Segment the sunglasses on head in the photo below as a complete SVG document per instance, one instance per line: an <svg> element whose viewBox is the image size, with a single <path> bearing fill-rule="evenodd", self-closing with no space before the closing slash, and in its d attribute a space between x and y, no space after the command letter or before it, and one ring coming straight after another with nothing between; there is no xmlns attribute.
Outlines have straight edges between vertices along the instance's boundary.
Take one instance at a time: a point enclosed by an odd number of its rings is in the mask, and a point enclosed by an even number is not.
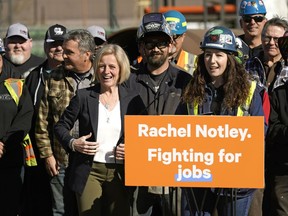
<svg viewBox="0 0 288 216"><path fill-rule="evenodd" d="M243 16L242 18L244 22L249 23L253 20L252 19L256 22L259 23L257 22L261 22L266 18L263 16L253 16L255 17L249 16Z"/></svg>

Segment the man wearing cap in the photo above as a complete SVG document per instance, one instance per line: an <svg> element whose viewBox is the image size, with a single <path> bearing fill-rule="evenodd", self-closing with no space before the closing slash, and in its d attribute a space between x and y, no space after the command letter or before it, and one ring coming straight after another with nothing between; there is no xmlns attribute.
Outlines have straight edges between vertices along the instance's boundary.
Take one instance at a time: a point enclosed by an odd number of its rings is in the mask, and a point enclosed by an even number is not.
<svg viewBox="0 0 288 216"><path fill-rule="evenodd" d="M51 71L61 65L64 61L63 56L63 50L62 46L65 34L67 33L67 28L62 25L56 24L49 27L45 35L44 44L44 51L46 55L47 59L41 64L37 67L31 71L30 75L27 77L26 81L36 109L38 109L39 105L44 89L45 80L49 77Z"/></svg>
<svg viewBox="0 0 288 216"><path fill-rule="evenodd" d="M31 53L32 49L32 39L29 34L28 28L24 25L20 23L16 23L11 25L10 25L7 31L6 36L4 40L5 46L5 50L4 62L7 61L11 62L15 67L20 74L21 72L21 78L26 78L32 69L36 68L35 67L40 65L44 60L44 59L35 55Z"/></svg>
<svg viewBox="0 0 288 216"><path fill-rule="evenodd" d="M21 194L23 189L24 161L25 156L22 142L30 130L33 113L33 105L27 88L20 79L11 79L2 71L3 65L2 56L5 51L2 43L2 39L0 39L0 113L0 171L1 175L0 180L0 214L4 216L12 215L15 216L19 214L22 205ZM18 86L18 90L23 89L20 91L16 91L17 87Z"/></svg>
<svg viewBox="0 0 288 216"><path fill-rule="evenodd" d="M26 200L25 211L29 211L29 216L38 215L51 215L51 209L52 211L51 202L49 180L45 167L42 160L40 160L39 153L37 146L35 142L35 123L38 115L38 111L41 99L44 92L45 85L45 81L50 77L51 71L62 65L64 61L63 56L63 50L62 46L65 34L67 33L67 29L62 25L56 24L49 27L45 35L44 44L44 51L46 55L47 59L41 64L30 72L25 82L28 87L31 96L33 101L34 107L34 112L32 124L32 128L30 132L30 136L35 150L35 155L39 162L37 167L29 168L27 170L25 178L27 187L27 195L28 195Z"/></svg>
<svg viewBox="0 0 288 216"><path fill-rule="evenodd" d="M173 66L169 60L169 54L172 48L172 35L169 26L162 13L150 13L143 16L141 25L138 27L137 37L139 48L143 57L143 67L133 71L126 85L139 93L146 107L143 113L147 111L151 115L174 114L180 101L182 91L185 87L191 78L189 74ZM162 187L139 187L134 194L135 198L134 209L133 208L134 215L161 215L166 216L171 215L169 204L169 199L168 188L165 188L164 193L163 193Z"/></svg>
<svg viewBox="0 0 288 216"><path fill-rule="evenodd" d="M100 26L92 25L94 26L89 26L87 29L92 35L94 38L95 43L96 47L96 49L97 49L103 45L106 44L107 39L106 38L106 33L104 29Z"/></svg>
<svg viewBox="0 0 288 216"><path fill-rule="evenodd" d="M170 61L178 66L192 75L195 68L196 55L193 54L188 52L183 49L183 44L186 34L187 28L187 24L185 16L181 13L175 10L171 10L164 13L164 16L166 20L170 27L171 31L173 35L173 44L175 48L174 48L170 54Z"/></svg>
<svg viewBox="0 0 288 216"><path fill-rule="evenodd" d="M51 71L49 78L45 82L45 87L43 95L40 102L38 116L36 120L35 135L35 140L40 154L40 158L44 160L46 170L50 177L50 185L52 193L53 205L53 216L66 215L73 216L77 211L77 207L75 195L69 189L67 180L69 180L68 169L68 165L69 161L73 155L72 147L67 153L54 135L54 126L57 122L72 98L78 89L90 87L94 84L94 78L93 61L95 49L95 44L94 39L90 32L84 29L76 29L68 32L64 35L64 40L62 45L64 64ZM71 131L73 137L78 139L79 133L79 127L77 122Z"/></svg>

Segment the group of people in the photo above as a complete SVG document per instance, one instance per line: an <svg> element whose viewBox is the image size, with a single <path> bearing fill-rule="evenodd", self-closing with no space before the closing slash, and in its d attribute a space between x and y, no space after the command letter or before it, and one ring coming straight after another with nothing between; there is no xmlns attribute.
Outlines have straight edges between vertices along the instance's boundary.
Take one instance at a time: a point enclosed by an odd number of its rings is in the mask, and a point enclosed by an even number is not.
<svg viewBox="0 0 288 216"><path fill-rule="evenodd" d="M32 39L26 26L19 23L9 26L4 41L0 40L0 170L0 203L1 215L10 216L20 215L25 216L41 215L122 216L138 215L153 216L181 215L185 216L200 215L239 215L243 216L264 215L288 215L287 195L288 179L286 154L287 94L288 59L284 48L280 51L279 42L287 40L288 22L284 18L276 17L267 20L265 6L262 0L243 0L239 7L240 22L244 35L237 36L226 26L214 26L205 33L200 45L202 52L199 56L185 51L183 44L187 30L187 23L184 15L174 9L165 13L148 13L143 16L136 37L140 56L131 64L125 50L118 45L107 43L105 30L99 26L91 26L86 29L68 30L64 25L56 24L48 28L44 41L45 60L31 54ZM265 189L240 189L234 190L211 188L174 188L145 186L133 187L125 187L125 142L124 115L163 115L208 115L251 116L263 116L264 121L266 154L265 165ZM36 157L38 166L27 166L27 147L23 147L23 140L29 135L32 145L30 158ZM239 54L244 43L248 48L247 58L239 60Z"/></svg>

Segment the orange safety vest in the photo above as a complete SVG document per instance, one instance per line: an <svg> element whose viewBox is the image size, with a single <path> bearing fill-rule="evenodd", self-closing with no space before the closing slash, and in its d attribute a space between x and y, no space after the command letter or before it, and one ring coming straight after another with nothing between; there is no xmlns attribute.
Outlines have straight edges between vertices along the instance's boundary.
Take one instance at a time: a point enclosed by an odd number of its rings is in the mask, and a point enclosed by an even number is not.
<svg viewBox="0 0 288 216"><path fill-rule="evenodd" d="M197 55L195 55L191 53L187 52L183 50L180 51L179 57L177 61L177 66L184 69L187 72L192 75L195 69L196 65L196 63Z"/></svg>

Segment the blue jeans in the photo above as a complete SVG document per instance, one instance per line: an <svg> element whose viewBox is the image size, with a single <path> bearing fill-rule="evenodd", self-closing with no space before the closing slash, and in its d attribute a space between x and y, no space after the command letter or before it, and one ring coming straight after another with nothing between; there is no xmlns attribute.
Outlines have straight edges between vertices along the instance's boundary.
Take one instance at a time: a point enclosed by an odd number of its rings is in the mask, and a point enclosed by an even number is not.
<svg viewBox="0 0 288 216"><path fill-rule="evenodd" d="M52 206L53 216L76 216L77 214L77 208L76 197L74 193L69 189L68 185L68 181L69 175L68 168L63 167L65 166L60 166L59 174L58 175L51 178L50 183L52 195Z"/></svg>
<svg viewBox="0 0 288 216"><path fill-rule="evenodd" d="M249 211L253 196L253 193L247 194L247 196L243 196L239 197L231 203L231 197L229 194L225 195L218 195L212 192L209 188L205 189L199 188L193 188L193 194L191 188L182 188L182 208L181 216L211 216L215 212L217 212L219 216L229 216L233 215L233 209L234 211L234 216L247 216ZM217 207L215 207L217 202Z"/></svg>
<svg viewBox="0 0 288 216"><path fill-rule="evenodd" d="M53 216L60 216L64 215L64 195L63 191L64 187L65 169L64 167L60 167L59 174L56 176L51 177L50 184L52 195L52 204Z"/></svg>

